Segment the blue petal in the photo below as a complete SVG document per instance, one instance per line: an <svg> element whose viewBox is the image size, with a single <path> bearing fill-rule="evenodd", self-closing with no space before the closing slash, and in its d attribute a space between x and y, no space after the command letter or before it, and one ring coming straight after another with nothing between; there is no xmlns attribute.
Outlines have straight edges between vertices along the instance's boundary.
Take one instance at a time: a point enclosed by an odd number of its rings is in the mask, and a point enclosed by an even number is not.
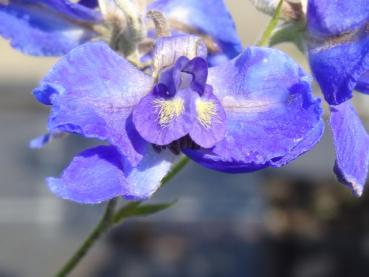
<svg viewBox="0 0 369 277"><path fill-rule="evenodd" d="M335 172L340 182L344 183L350 187L356 195L360 196L362 194L368 172L369 160L369 137L360 119L349 101L337 106L331 106L331 115L330 124L332 129L336 152Z"/></svg>
<svg viewBox="0 0 369 277"><path fill-rule="evenodd" d="M169 172L172 167L173 163L179 160L179 156L173 154L169 151L163 151L159 153L155 152L150 144L145 152L144 158L142 160L136 167L132 167L129 162L125 161L124 165L124 169L126 176L128 185L125 193L124 197L129 200L140 200L147 199L161 186L161 181L165 175Z"/></svg>
<svg viewBox="0 0 369 277"><path fill-rule="evenodd" d="M51 115L49 119L49 131L55 130L80 134L86 137L92 137L108 141L116 146L133 164L137 164L142 157L140 153L143 142L132 124L130 116L132 109L147 92L151 90L152 79L137 69L122 57L117 54L103 42L85 44L73 50L58 62L34 91L35 97L44 104L52 104Z"/></svg>
<svg viewBox="0 0 369 277"><path fill-rule="evenodd" d="M360 33L356 33L346 39L339 40L323 41L320 43L311 43L309 49L309 59L310 65L315 77L319 84L327 102L332 105L336 105L344 102L352 97L352 91L357 87L362 90L359 80L369 69L369 38L363 29Z"/></svg>
<svg viewBox="0 0 369 277"><path fill-rule="evenodd" d="M90 204L99 203L125 194L128 184L123 171L122 158L119 152L112 146L101 146L89 149L76 156L68 167L64 171L61 178L47 178L49 189L59 197L65 199L74 201L80 203Z"/></svg>
<svg viewBox="0 0 369 277"><path fill-rule="evenodd" d="M0 5L0 35L11 41L12 47L27 54L36 55L42 55L51 56L62 55L79 45L94 38L97 34L85 25L79 23L56 10L51 4L62 3L61 1L54 1L50 4L46 1L50 6L39 4L44 1L25 1L13 0L7 5ZM76 18L80 9L73 9L69 12L76 11ZM63 7L60 5L60 9Z"/></svg>
<svg viewBox="0 0 369 277"><path fill-rule="evenodd" d="M369 94L369 73L368 71L362 75L359 79L356 85L355 90L356 90L365 94Z"/></svg>
<svg viewBox="0 0 369 277"><path fill-rule="evenodd" d="M344 0L335 1L311 0L308 7L307 21L309 44L309 60L314 75L317 80L328 103L332 105L337 105L342 103L352 97L352 90L356 89L365 91L365 83L360 82L361 76L369 70L369 38L367 35L367 24L369 20L369 6L367 0L348 1Z"/></svg>
<svg viewBox="0 0 369 277"><path fill-rule="evenodd" d="M81 3L73 3L69 0L32 0L28 2L36 4L41 3L50 7L64 15L68 16L73 19L83 21L97 22L102 19L100 13L94 9L89 8ZM10 3L15 2L18 0L11 0Z"/></svg>
<svg viewBox="0 0 369 277"><path fill-rule="evenodd" d="M65 136L65 133L58 131L60 130L54 130L56 131L49 132L45 134L35 138L31 140L29 144L30 148L36 149L40 149L41 148L45 145L49 143L56 138L61 138Z"/></svg>
<svg viewBox="0 0 369 277"><path fill-rule="evenodd" d="M212 37L221 49L230 58L232 58L239 54L242 50L242 46L236 30L235 25L223 1L224 0L157 0L149 5L148 9L158 10L163 12L168 18L174 22L179 22L183 24L189 25L190 29L194 29L205 35Z"/></svg>
<svg viewBox="0 0 369 277"><path fill-rule="evenodd" d="M176 156L166 152L159 154L155 153L150 146L146 151L145 158L139 163L137 167L132 167L129 163L114 146L100 146L84 151L75 157L68 167L65 169L60 178L48 178L48 185L51 191L61 198L85 204L93 204L102 202L118 196L122 196L130 200L141 200L149 198L159 187L162 179L169 171Z"/></svg>
<svg viewBox="0 0 369 277"><path fill-rule="evenodd" d="M320 101L313 98L310 85L310 81L303 71L289 57L278 50L252 47L233 60L220 66L210 69L208 82L214 89L214 93L220 100L226 112L227 120L227 129L224 140L217 144L210 150L185 150L186 154L203 165L217 170L229 172L246 172L260 169L269 166L277 167L285 164L312 148L316 142L320 139L322 131L322 113Z"/></svg>
<svg viewBox="0 0 369 277"><path fill-rule="evenodd" d="M367 24L369 17L369 6L367 0L338 0L334 1L320 0L308 0L307 21L309 32L319 36L331 36L346 33L362 27Z"/></svg>

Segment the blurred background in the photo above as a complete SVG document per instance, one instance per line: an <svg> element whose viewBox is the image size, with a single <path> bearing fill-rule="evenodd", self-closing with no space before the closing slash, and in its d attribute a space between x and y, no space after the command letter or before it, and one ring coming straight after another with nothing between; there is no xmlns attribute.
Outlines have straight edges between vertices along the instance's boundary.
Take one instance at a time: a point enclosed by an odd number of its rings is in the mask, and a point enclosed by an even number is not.
<svg viewBox="0 0 369 277"><path fill-rule="evenodd" d="M332 170L334 154L330 131L326 130L324 137L314 150L282 169L270 169L244 175L228 175L215 172L191 164L150 200L154 203L179 199L172 208L152 216L129 221L111 231L92 250L71 276L117 276L140 277L161 276L249 276L312 277L369 276L369 201L367 191L361 199L354 198L349 190L336 182ZM0 39L0 220L0 276L52 276L73 252L98 221L104 206L82 206L58 199L47 190L44 181L45 176L57 176L73 155L86 148L88 142L75 136L55 141L40 151L27 148L29 140L45 132L48 109L36 103L31 94L32 89L55 62L55 58L34 58L23 55L10 48L7 42ZM229 7L237 24L239 33L245 46L254 44L269 18L258 12L246 1L227 0ZM280 47L289 53L307 70L306 59L292 47L287 45ZM357 105L363 118L368 119L368 101L356 96Z"/></svg>

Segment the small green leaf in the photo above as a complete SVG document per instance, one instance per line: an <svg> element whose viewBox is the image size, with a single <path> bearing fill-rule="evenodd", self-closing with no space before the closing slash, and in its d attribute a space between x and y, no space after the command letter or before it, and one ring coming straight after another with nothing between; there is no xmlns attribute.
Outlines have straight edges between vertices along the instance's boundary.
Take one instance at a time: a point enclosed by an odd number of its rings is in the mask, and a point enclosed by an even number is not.
<svg viewBox="0 0 369 277"><path fill-rule="evenodd" d="M269 46L273 46L284 42L290 42L295 44L298 49L302 52L306 51L305 50L305 31L306 25L304 20L300 20L300 21L291 22L282 24L279 28L274 31L271 37L269 42Z"/></svg>
<svg viewBox="0 0 369 277"><path fill-rule="evenodd" d="M114 224L120 223L122 220L130 217L141 216L145 216L153 214L159 212L168 208L175 204L178 201L173 201L169 203L151 204L142 204L142 202L133 202L129 203L125 206L120 209L114 214L113 221Z"/></svg>

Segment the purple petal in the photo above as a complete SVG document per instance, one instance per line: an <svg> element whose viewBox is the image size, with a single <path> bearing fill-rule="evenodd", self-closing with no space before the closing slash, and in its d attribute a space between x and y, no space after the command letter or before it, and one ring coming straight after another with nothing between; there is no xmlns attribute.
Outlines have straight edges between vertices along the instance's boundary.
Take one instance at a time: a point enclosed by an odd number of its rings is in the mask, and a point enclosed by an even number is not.
<svg viewBox="0 0 369 277"><path fill-rule="evenodd" d="M225 52L228 58L232 58L239 54L242 50L242 46L236 30L235 25L225 5L223 0L157 0L149 5L148 9L158 10L164 13L172 22L174 28L178 27L178 23L188 25L190 30L212 37L219 46L223 52ZM189 31L178 28L182 31Z"/></svg>
<svg viewBox="0 0 369 277"><path fill-rule="evenodd" d="M149 198L160 186L162 178L167 174L177 157L167 151L159 154L153 151L149 145L145 152L145 156L136 168L129 163L114 146L100 146L86 150L76 156L70 164L64 171L60 178L48 178L48 184L51 191L61 198L84 204L93 204L108 200L118 196L122 196L130 200L141 200Z"/></svg>
<svg viewBox="0 0 369 277"><path fill-rule="evenodd" d="M356 195L360 196L363 191L368 172L369 160L369 137L359 117L350 102L346 102L337 106L331 106L331 115L330 124L332 129L336 152L335 172L340 182L344 183L350 187Z"/></svg>
<svg viewBox="0 0 369 277"><path fill-rule="evenodd" d="M34 94L39 101L46 104L52 103L51 115L49 119L49 131L56 130L81 134L86 137L92 137L108 141L117 147L133 164L137 164L142 157L141 153L143 141L135 130L130 117L133 108L145 94L150 91L153 79L138 70L122 57L118 55L102 42L85 44L73 50L58 62L35 90Z"/></svg>
<svg viewBox="0 0 369 277"><path fill-rule="evenodd" d="M174 97L166 98L151 93L143 98L133 111L133 122L139 134L148 142L158 145L166 145L188 134L193 123L193 116L189 107L191 100L189 100L193 95L197 93L189 89L178 91Z"/></svg>
<svg viewBox="0 0 369 277"><path fill-rule="evenodd" d="M11 41L12 47L27 54L52 56L57 55L62 55L79 45L94 38L97 34L91 29L86 27L82 24L78 24L75 20L72 20L64 14L55 9L54 4L59 3L58 6L65 5L66 1L53 1L49 3L48 1L26 1L13 0L7 5L0 5L0 35ZM73 11L82 16L81 9L73 8ZM80 6L75 4L70 4L68 8ZM50 5L41 5L44 2Z"/></svg>
<svg viewBox="0 0 369 277"><path fill-rule="evenodd" d="M226 112L227 127L225 138L213 148L209 150L185 150L186 154L203 165L217 170L229 172L246 172L256 170L268 166L281 166L294 159L311 148L320 138L322 125L320 101L313 98L310 85L310 81L303 71L289 57L278 50L252 47L233 60L218 67L210 68L208 82L214 89L214 93L221 102Z"/></svg>
<svg viewBox="0 0 369 277"><path fill-rule="evenodd" d="M65 169L60 178L47 178L49 189L59 197L65 199L80 203L89 204L99 203L125 194L127 190L128 185L126 177L123 172L122 157L115 147L111 146L98 146L84 151L75 157L67 168Z"/></svg>
<svg viewBox="0 0 369 277"><path fill-rule="evenodd" d="M226 115L221 103L217 97L213 94L210 86L207 86L202 96L197 95L192 101L192 109L191 113L196 114L195 119L191 128L189 134L192 140L198 145L204 148L208 148L212 147L223 139L225 135L227 126L226 123Z"/></svg>
<svg viewBox="0 0 369 277"><path fill-rule="evenodd" d="M183 68L183 72L185 72L191 74L192 76L191 88L195 91L199 93L200 95L204 92L208 75L208 64L203 58L197 57L187 63L185 67Z"/></svg>

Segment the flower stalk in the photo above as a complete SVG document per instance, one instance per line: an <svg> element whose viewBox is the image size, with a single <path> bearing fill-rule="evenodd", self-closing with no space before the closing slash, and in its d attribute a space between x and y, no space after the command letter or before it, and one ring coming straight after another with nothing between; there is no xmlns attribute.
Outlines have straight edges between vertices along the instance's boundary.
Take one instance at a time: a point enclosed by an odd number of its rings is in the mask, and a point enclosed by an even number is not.
<svg viewBox="0 0 369 277"><path fill-rule="evenodd" d="M103 215L99 222L76 251L64 265L61 269L55 276L58 277L63 277L68 276L84 257L100 237L112 227L118 224L122 223L122 221L128 217L151 214L159 211L171 206L174 203L166 204L162 204L147 206L145 211L139 208L142 201L131 202L116 210L117 198L114 198L108 202ZM168 182L188 164L189 159L186 157L182 157L172 168L162 180L161 187L165 185Z"/></svg>
<svg viewBox="0 0 369 277"><path fill-rule="evenodd" d="M256 44L258 46L265 46L265 47L269 46L269 42L274 30L275 30L279 21L282 9L283 1L284 0L280 0L280 1L274 13L272 18L268 24L262 35L260 39Z"/></svg>
<svg viewBox="0 0 369 277"><path fill-rule="evenodd" d="M65 264L61 269L55 276L58 277L63 277L68 275L79 263L98 239L100 238L102 234L106 232L111 226L113 222L114 211L117 203L117 198L113 198L115 199L110 200L107 205L103 215L100 221L92 231L73 255Z"/></svg>

